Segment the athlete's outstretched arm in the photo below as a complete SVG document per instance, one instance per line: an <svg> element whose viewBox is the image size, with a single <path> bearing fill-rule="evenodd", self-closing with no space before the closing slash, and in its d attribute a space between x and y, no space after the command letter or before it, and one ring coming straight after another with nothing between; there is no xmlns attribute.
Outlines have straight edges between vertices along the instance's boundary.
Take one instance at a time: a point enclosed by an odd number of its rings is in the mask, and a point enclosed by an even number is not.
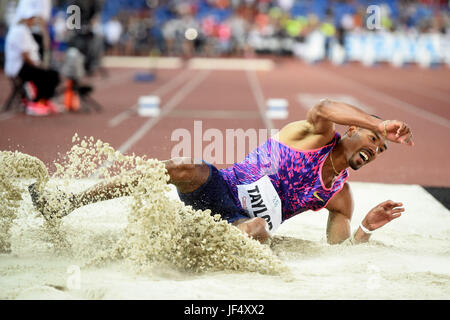
<svg viewBox="0 0 450 320"><path fill-rule="evenodd" d="M366 113L355 106L342 102L324 99L307 112L307 121L313 125L315 134L334 134L334 124L350 126L354 126L371 130L391 141L404 144L413 145L411 130L407 124L401 121L395 120L388 120L384 121Z"/></svg>
<svg viewBox="0 0 450 320"><path fill-rule="evenodd" d="M327 226L327 242L330 244L337 244L342 242L351 237L350 223L353 212L354 205L349 184L345 183L341 191L334 196L329 202L326 208L329 210L329 214Z"/></svg>
<svg viewBox="0 0 450 320"><path fill-rule="evenodd" d="M380 228L389 222L397 218L399 218L404 211L403 204L398 202L395 202L391 200L387 200L379 204L369 211L361 223L364 228L370 231L373 231ZM353 237L353 241L357 243L366 242L370 239L370 235L363 231L360 226L355 233Z"/></svg>
<svg viewBox="0 0 450 320"><path fill-rule="evenodd" d="M331 244L338 244L348 239L353 244L363 243L369 241L371 234L366 232L359 226L351 238L350 222L354 208L353 201L349 185L346 183L343 189L331 199L327 206L329 213L327 228L327 241ZM400 203L389 200L379 204L369 211L361 223L362 226L369 231L373 231L380 228L394 219L399 218L404 210L401 203Z"/></svg>

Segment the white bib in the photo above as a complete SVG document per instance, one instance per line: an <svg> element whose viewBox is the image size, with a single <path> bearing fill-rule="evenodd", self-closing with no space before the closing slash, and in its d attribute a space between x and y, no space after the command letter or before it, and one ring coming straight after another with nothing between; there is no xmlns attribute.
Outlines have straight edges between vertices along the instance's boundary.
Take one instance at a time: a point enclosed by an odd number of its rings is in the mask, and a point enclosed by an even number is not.
<svg viewBox="0 0 450 320"><path fill-rule="evenodd" d="M277 193L268 176L266 175L253 183L244 185L237 185L239 199L243 208L248 211L251 217L260 217L266 220L269 227L269 233L271 234L278 228L282 221L281 206L281 201Z"/></svg>

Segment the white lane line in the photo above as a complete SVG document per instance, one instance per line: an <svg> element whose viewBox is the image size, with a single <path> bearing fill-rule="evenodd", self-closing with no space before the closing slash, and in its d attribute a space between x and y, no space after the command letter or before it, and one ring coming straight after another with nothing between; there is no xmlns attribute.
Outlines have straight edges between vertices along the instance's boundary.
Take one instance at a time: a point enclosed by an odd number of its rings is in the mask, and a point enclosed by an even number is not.
<svg viewBox="0 0 450 320"><path fill-rule="evenodd" d="M108 121L108 127L114 127L118 125L136 113L136 110L137 104L134 104L134 105L123 111L113 118Z"/></svg>
<svg viewBox="0 0 450 320"><path fill-rule="evenodd" d="M363 91L368 95L385 103L407 112L412 113L417 116L419 116L429 121L447 128L450 129L450 120L446 118L440 116L436 114L422 109L416 106L399 99L367 86L343 76L341 76L325 70L321 70L317 73L325 76L328 78L338 78L340 82L345 82L352 86L354 89Z"/></svg>
<svg viewBox="0 0 450 320"><path fill-rule="evenodd" d="M248 70L246 72L249 83L252 90L253 95L256 101L260 114L261 117L265 125L266 129L267 129L271 132L274 128L273 121L266 116L266 106L264 96L261 89L256 73L253 71Z"/></svg>
<svg viewBox="0 0 450 320"><path fill-rule="evenodd" d="M129 149L147 134L147 132L153 128L159 121L170 113L174 108L178 106L181 101L203 81L205 80L210 73L210 71L201 71L197 76L193 78L189 81L161 108L161 114L157 117L151 118L147 121L129 138L120 146L118 150L123 153L127 152Z"/></svg>
<svg viewBox="0 0 450 320"><path fill-rule="evenodd" d="M185 71L179 74L174 78L160 87L155 89L155 90L149 94L159 95L162 96L169 92L185 80L186 76L189 74L189 70L185 70ZM138 106L137 102L114 117L108 121L108 127L114 127L118 125L136 113L136 111Z"/></svg>

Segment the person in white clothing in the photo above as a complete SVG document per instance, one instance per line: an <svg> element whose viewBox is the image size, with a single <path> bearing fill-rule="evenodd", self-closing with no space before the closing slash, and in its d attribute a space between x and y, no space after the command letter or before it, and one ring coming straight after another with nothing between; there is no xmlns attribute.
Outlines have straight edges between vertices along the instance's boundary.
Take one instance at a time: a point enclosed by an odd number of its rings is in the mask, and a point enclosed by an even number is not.
<svg viewBox="0 0 450 320"><path fill-rule="evenodd" d="M49 22L51 17L52 1L50 0L19 0L16 10L16 14L15 21L17 23L21 16L26 15L31 9L35 15L35 20L31 30L32 35L39 47L39 53L43 66L49 66L50 64L51 43L48 28L49 30Z"/></svg>
<svg viewBox="0 0 450 320"><path fill-rule="evenodd" d="M39 54L39 47L33 37L30 29L35 23L38 15L37 10L28 7L28 10L21 10L16 13L16 23L11 26L6 37L5 46L5 74L10 78L15 79L19 79L24 83L32 83L35 90L35 95L27 106L27 111L34 110L31 113L39 111L42 114L47 114L52 112L56 112L58 108L49 101L55 95L55 90L59 83L59 74L55 71L42 68L42 61Z"/></svg>

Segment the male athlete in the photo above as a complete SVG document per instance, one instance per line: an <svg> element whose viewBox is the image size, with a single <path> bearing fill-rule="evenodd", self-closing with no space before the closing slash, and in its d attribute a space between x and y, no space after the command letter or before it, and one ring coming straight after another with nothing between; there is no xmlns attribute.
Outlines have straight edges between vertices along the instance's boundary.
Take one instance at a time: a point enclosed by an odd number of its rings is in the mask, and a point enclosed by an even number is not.
<svg viewBox="0 0 450 320"><path fill-rule="evenodd" d="M329 244L338 244L348 239L352 243L361 243L369 240L371 232L399 217L404 210L402 203L389 200L378 205L368 212L353 236L351 236L350 223L353 212L353 199L347 179L349 167L355 171L373 161L387 149L387 140L413 146L411 129L403 122L395 120L383 121L348 104L324 99L308 111L306 120L293 122L287 125L273 137L248 154L244 160L226 169L219 170L212 165L205 162L199 164L188 158L180 158L164 161L170 178L170 182L176 186L181 200L195 209L211 209L213 214L219 213L222 218L257 240L263 241L269 237L281 223L293 216L307 210L317 210L325 208L329 211L326 235ZM66 215L76 208L93 202L127 195L127 188L113 180L101 183L81 193L70 198L71 208L57 213L59 217ZM41 212L45 211L46 201L40 199L32 184L30 190L34 204ZM348 126L347 132L341 137L335 130L335 124Z"/></svg>

